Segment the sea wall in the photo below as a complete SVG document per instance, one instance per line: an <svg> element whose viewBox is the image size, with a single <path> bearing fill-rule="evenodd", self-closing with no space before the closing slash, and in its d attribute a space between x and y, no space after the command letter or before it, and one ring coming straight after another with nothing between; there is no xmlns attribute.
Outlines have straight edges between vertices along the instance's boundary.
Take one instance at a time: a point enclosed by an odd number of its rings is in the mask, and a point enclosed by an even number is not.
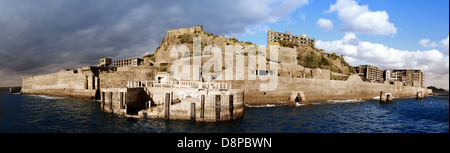
<svg viewBox="0 0 450 153"><path fill-rule="evenodd" d="M293 91L302 91L308 101L344 100L349 99L371 99L380 95L380 91L392 93L394 97L415 97L418 91L426 92L428 91L424 88L409 86L404 86L399 83L389 84L363 82L359 76L354 75L349 77L346 81L336 80L301 78L278 77L278 87L273 91L259 91L259 84L268 82L254 81L233 81L233 88L241 89L245 89L245 103L251 105L277 104L286 102Z"/></svg>
<svg viewBox="0 0 450 153"><path fill-rule="evenodd" d="M128 81L142 81L146 80L149 81L153 81L156 70L154 67L134 66L129 66L127 67L121 67L117 68L117 71L111 72L107 72L107 71L99 73L100 83L100 87L103 88L122 88L127 86Z"/></svg>
<svg viewBox="0 0 450 153"><path fill-rule="evenodd" d="M176 88L154 87L140 87L136 88L102 88L100 106L101 111L118 115L125 115L131 117L139 118L181 120L193 120L201 122L220 122L242 118L244 114L244 95L243 90L200 90L196 88Z"/></svg>
<svg viewBox="0 0 450 153"><path fill-rule="evenodd" d="M138 116L142 118L180 120L193 120L201 122L219 122L243 118L244 112L244 91L235 89L223 91L217 90L202 90L185 88L168 88L164 89L160 88L158 89L153 89L153 91L157 90L160 92L164 92L169 93L173 90L174 100L177 94L178 93L184 90L186 94L186 98L181 97L181 101L177 103L167 104L165 98L163 98L163 103L159 105L148 108L145 110L140 111ZM160 99L155 97L157 95L166 95L153 93L154 99ZM152 92L151 87L148 91ZM171 103L170 100L167 102ZM168 113L165 111L168 110Z"/></svg>
<svg viewBox="0 0 450 153"><path fill-rule="evenodd" d="M137 115L139 111L144 109L148 107L149 97L143 88L101 88L101 98L100 103L101 111L114 114L121 115Z"/></svg>
<svg viewBox="0 0 450 153"><path fill-rule="evenodd" d="M21 94L35 94L44 95L59 96L81 98L95 98L96 94L96 89L98 89L98 77L96 77L91 69L88 67L86 68L80 68L76 70L62 70L56 73L53 73L42 75L28 77L24 77L22 83L22 87Z"/></svg>

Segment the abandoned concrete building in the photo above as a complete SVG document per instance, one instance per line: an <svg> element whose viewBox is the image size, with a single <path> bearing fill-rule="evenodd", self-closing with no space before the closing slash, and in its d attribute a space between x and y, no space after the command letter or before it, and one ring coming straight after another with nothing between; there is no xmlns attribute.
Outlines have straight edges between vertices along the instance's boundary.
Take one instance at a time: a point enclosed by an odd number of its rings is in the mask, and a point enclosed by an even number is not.
<svg viewBox="0 0 450 153"><path fill-rule="evenodd" d="M310 38L306 37L306 34L302 34L301 36L290 34L290 31L286 31L286 33L276 32L273 30L269 30L267 36L267 44L270 44L274 42L278 42L280 40L287 40L285 41L293 42L300 45L315 45L315 38Z"/></svg>
<svg viewBox="0 0 450 153"><path fill-rule="evenodd" d="M114 60L113 66L116 67L131 66L139 66L139 64L144 60L140 58L132 58L130 59Z"/></svg>
<svg viewBox="0 0 450 153"><path fill-rule="evenodd" d="M112 59L110 58L104 58L100 59L100 64L97 66L102 67L108 66L112 64Z"/></svg>
<svg viewBox="0 0 450 153"><path fill-rule="evenodd" d="M383 75L383 71L379 66L369 65L360 65L356 67L355 66L356 73L364 78L363 80L369 82L374 82L383 83L384 80Z"/></svg>
<svg viewBox="0 0 450 153"><path fill-rule="evenodd" d="M398 69L396 70L385 70L384 75L385 80L392 82L397 81L402 83L403 85L408 86L421 87L425 87L424 84L425 76L421 70L403 69Z"/></svg>
<svg viewBox="0 0 450 153"><path fill-rule="evenodd" d="M424 87L424 83L425 77L423 73L421 70L405 69L400 69L392 70L390 69L386 70L382 70L379 66L369 65L360 65L356 67L355 67L357 74L362 77L364 81L368 82L387 83L393 84L395 82L399 82L403 85L405 86Z"/></svg>

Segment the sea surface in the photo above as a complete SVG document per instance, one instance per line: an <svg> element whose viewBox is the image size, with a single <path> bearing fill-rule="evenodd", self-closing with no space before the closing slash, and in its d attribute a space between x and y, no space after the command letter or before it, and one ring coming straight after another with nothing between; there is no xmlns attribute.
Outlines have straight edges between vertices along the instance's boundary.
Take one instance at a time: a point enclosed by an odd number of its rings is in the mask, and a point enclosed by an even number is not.
<svg viewBox="0 0 450 153"><path fill-rule="evenodd" d="M449 133L449 96L428 96L423 99L408 98L394 99L393 103L381 104L376 100L332 100L320 103L313 103L309 105L299 105L295 107L290 107L270 105L259 107L246 106L243 119L219 123L197 123L189 121L171 121L129 118L100 112L100 103L94 101L77 99L34 95L22 95L9 93L7 88L0 88L0 133L227 133L231 132L236 133Z"/></svg>

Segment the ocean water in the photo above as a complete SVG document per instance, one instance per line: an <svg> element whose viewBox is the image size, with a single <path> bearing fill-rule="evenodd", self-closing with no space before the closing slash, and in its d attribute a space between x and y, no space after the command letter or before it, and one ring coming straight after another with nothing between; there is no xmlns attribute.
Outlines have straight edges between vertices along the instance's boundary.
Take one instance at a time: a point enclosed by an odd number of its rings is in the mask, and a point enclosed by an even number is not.
<svg viewBox="0 0 450 153"><path fill-rule="evenodd" d="M309 105L298 105L294 107L277 106L273 105L255 107L249 106L245 107L244 119L218 123L198 123L187 121L172 121L141 119L136 119L104 113L100 111L100 104L94 101L33 95L22 95L8 93L8 88L0 88L0 133L123 133L227 133L231 132L236 133L449 133L449 96L428 96L423 99L408 98L394 99L393 103L381 104L376 100L331 100L320 103L313 103Z"/></svg>

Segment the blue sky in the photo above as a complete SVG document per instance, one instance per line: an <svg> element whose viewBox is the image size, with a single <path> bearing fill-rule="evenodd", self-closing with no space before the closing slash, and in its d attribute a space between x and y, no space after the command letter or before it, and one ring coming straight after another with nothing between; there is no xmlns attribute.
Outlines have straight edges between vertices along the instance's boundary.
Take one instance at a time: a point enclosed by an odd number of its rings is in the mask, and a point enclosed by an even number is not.
<svg viewBox="0 0 450 153"><path fill-rule="evenodd" d="M389 19L399 31L395 34L385 36L365 34L357 35L362 40L383 44L395 48L405 50L419 50L426 49L419 44L419 40L426 38L437 41L447 37L449 34L449 1L445 0L358 0L359 5L368 5L370 10L375 11L386 11L389 15ZM330 6L336 2L335 0L316 0L310 2L304 6L297 9L286 19L281 19L277 22L273 23L267 22L266 25L276 31L282 32L289 30L294 34L300 35L305 32L309 37L313 37L317 40L329 41L339 39L344 36L344 32L339 30L340 22L335 13L324 13ZM248 34L237 38L247 41L251 41L262 46L266 44L266 32L262 31L252 35ZM334 22L334 29L330 31L326 31L317 27L316 23L319 18L327 18Z"/></svg>
<svg viewBox="0 0 450 153"><path fill-rule="evenodd" d="M426 75L425 85L435 85L448 89L449 69L448 47L449 35L449 1L445 0L433 0L429 1L421 0L314 0L296 9L287 17L279 18L275 21L264 22L259 25L248 28L250 32L244 33L238 37L240 40L253 42L259 45L266 45L266 29L272 29L279 32L284 32L289 29L292 34L300 35L304 33L309 37L316 38L316 47L325 49L328 52L335 52L339 54L345 54L345 60L354 66L365 64L377 65L385 69L421 69ZM319 25L319 19L328 21L320 26Z"/></svg>

